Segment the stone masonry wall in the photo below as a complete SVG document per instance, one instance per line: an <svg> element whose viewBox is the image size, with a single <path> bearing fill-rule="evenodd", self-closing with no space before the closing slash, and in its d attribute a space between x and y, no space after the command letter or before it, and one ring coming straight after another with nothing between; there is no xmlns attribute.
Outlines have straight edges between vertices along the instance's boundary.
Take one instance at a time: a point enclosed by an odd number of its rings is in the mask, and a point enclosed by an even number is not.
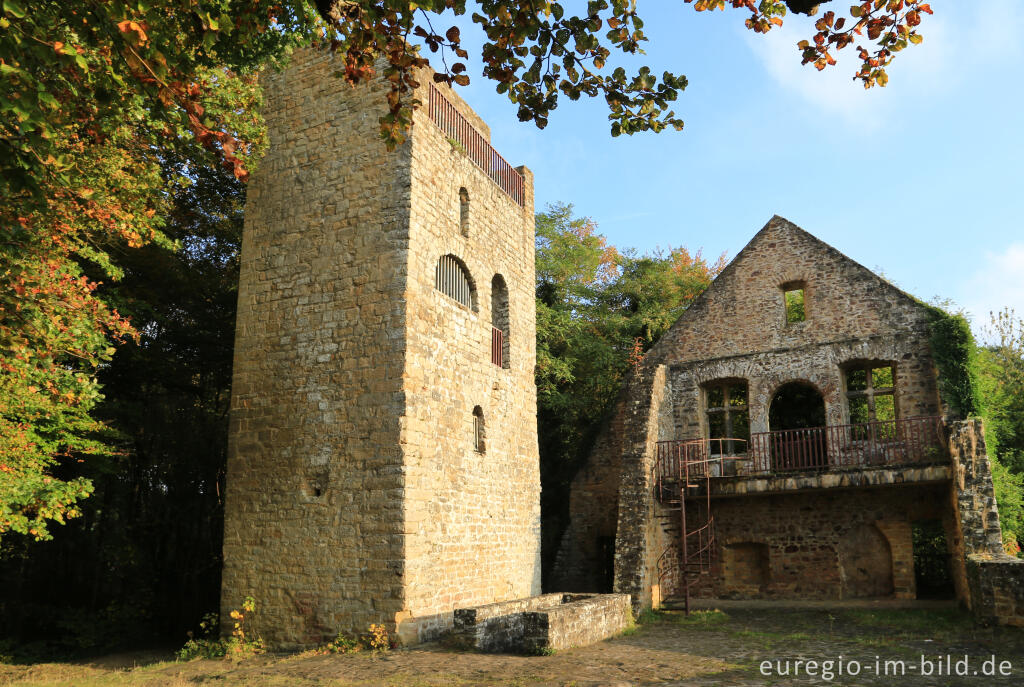
<svg viewBox="0 0 1024 687"><path fill-rule="evenodd" d="M991 473L991 468L987 453L982 423L976 418L952 424L950 431L950 448L954 470L954 482L957 498L958 516L963 536L964 553L968 555L975 554L988 554L995 555L1003 553L1002 538Z"/></svg>
<svg viewBox="0 0 1024 687"><path fill-rule="evenodd" d="M452 609L530 596L540 592L540 484L536 421L535 357L534 234L532 174L522 167L527 201L519 206L420 110L415 114L412 141L412 197L406 291L408 342L405 376L407 413L403 420L406 488L404 504L406 611L399 629L404 639L425 639L452 625ZM466 265L474 288L474 306L468 309L435 288L435 266L445 254L453 254ZM502 368L491 363L492 281L499 274L508 290L508 367ZM474 444L473 410L480 406L485 424L485 452L478 452ZM469 192L469 220L465 236L460 221L460 188ZM461 113L472 114L457 96L442 87ZM416 96L428 100L425 91Z"/></svg>
<svg viewBox="0 0 1024 687"><path fill-rule="evenodd" d="M924 309L909 296L822 241L777 215L755 236L648 354L648 359L674 366L691 362L706 362L771 351L791 352L794 359L810 347L899 335L917 335L927 341L927 321ZM806 318L805 322L786 323L783 284L800 283L804 287ZM935 384L926 380L916 380L914 384ZM919 356L927 354L927 349L918 350Z"/></svg>
<svg viewBox="0 0 1024 687"><path fill-rule="evenodd" d="M748 382L748 402L751 433L769 431L768 410L775 392L786 382L799 381L811 384L824 398L828 424L847 424L850 420L840 366L855 361L886 361L896 365L896 407L899 417L940 414L935 365L930 354L927 314L914 300L847 257L778 216L765 226L660 341L648 356L671 365L677 439L706 437L706 415L701 386L717 379L742 379ZM804 322L786 323L783 284L798 283L804 287L806 318Z"/></svg>
<svg viewBox="0 0 1024 687"><path fill-rule="evenodd" d="M363 629L372 622L392 622L404 604L401 571L403 536L401 492L405 484L399 422L405 407L403 380L406 317L400 301L406 290L408 237L411 197L410 144L389 155L379 141L377 117L385 111L380 88L350 89L332 76L333 69L327 56L299 53L290 69L264 77L270 150L249 185L242 249L226 488L222 619L250 593L257 599L260 630L268 641L283 646L315 643L343 628Z"/></svg>
<svg viewBox="0 0 1024 687"><path fill-rule="evenodd" d="M951 428L950 442L954 468L953 498L963 536L962 545L965 566L960 572L969 591L967 599L976 617L985 624L1024 626L1024 560L1007 555L1003 551L1001 533L983 427L979 419L972 419L955 423Z"/></svg>
<svg viewBox="0 0 1024 687"><path fill-rule="evenodd" d="M779 387L792 380L812 384L824 398L828 425L850 422L841 369L848 363L884 361L896 366L895 395L898 416L938 415L942 410L930 348L927 313L917 301L826 244L781 217L771 219L645 357L645 368L668 367L663 387L671 399L655 406L651 401L652 387L636 384L622 403L621 478L618 499L616 590L633 593L635 602L649 603L655 596L652 564L667 546L662 528L652 524L660 510L652 508L647 489L654 446L647 455L638 448L651 440L650 426L659 425L659 440L706 437L706 409L701 386L710 381L744 379L748 384L748 406L751 432L767 431L770 402ZM607 444L599 444L573 486L571 531L593 536L603 521L601 505L610 510L609 495L593 485L605 483L617 468L604 454ZM797 285L804 289L806 321L787 324L784 289ZM596 544L578 542L558 553L565 562ZM959 530L947 528L953 545ZM636 538L646 530L648 539L642 544ZM736 555L752 557L756 552L744 550ZM666 407L671 412L667 428L664 419ZM948 506L942 518L951 518Z"/></svg>
<svg viewBox="0 0 1024 687"><path fill-rule="evenodd" d="M618 515L618 498L625 404L620 400L610 421L598 437L587 461L575 476L570 487L569 520L561 539L551 575L550 588L567 592L607 592L611 590L614 574L614 545ZM612 548L611 561L607 560L605 546ZM605 570L610 562L612 571Z"/></svg>
<svg viewBox="0 0 1024 687"><path fill-rule="evenodd" d="M390 154L380 141L378 119L386 110L381 82L352 89L333 76L336 67L326 53L299 51L286 71L265 76L270 151L250 185L243 243L226 500L222 618L249 593L256 597L262 635L273 645L282 647L318 643L339 630L360 630L382 621L406 643L426 638L451 625L453 608L534 595L540 588L539 475L536 428L533 206L532 176L524 166L526 205L518 205L450 142L420 109L406 143ZM490 364L491 279L501 274L508 288L510 337L508 370ZM475 290L474 308L467 309L434 288L438 258L451 252L467 264ZM488 128L449 88L441 87L453 104L486 138ZM467 237L460 232L459 188L468 188L471 210ZM486 451L475 450L473 411L483 408Z"/></svg>
<svg viewBox="0 0 1024 687"><path fill-rule="evenodd" d="M567 595L564 604L524 614L523 646L528 653L535 654L550 650L556 651L585 646L617 635L634 624L629 595L622 594L600 594L591 596L581 595L575 599L573 595Z"/></svg>
<svg viewBox="0 0 1024 687"><path fill-rule="evenodd" d="M939 400L935 383L935 372L925 332L913 334L897 333L790 348L681 364L672 368L676 433L678 439L703 438L707 432L706 400L701 388L709 382L725 379L744 379L748 385L748 408L751 433L769 431L769 410L774 393L786 382L799 381L808 383L820 392L824 400L827 425L842 425L851 422L843 384L842 365L850 361L865 360L889 361L895 363L896 403L899 417L939 415Z"/></svg>
<svg viewBox="0 0 1024 687"><path fill-rule="evenodd" d="M473 608L459 608L454 610L454 629L451 636L455 644L467 649L473 649L485 652L504 652L521 651L525 626L524 613L559 605L564 602L565 595L560 593L550 593L543 595L495 603Z"/></svg>
<svg viewBox="0 0 1024 687"><path fill-rule="evenodd" d="M643 365L636 372L629 383L623 427L623 452L619 491L618 517L616 537L614 592L630 594L634 612L660 604L662 596L658 583L657 558L670 543L657 519L653 490L652 472L655 460L657 442L667 439L671 430L664 411L670 406L671 390L668 384L665 366Z"/></svg>
<svg viewBox="0 0 1024 687"><path fill-rule="evenodd" d="M836 490L716 499L711 502L715 520L718 554L710 575L698 589L697 595L719 598L839 599L890 597L912 599L916 596L911 528L915 521L941 520L948 539L957 526L944 498L948 486L942 484L923 485L899 485L863 490ZM747 552L759 550L760 559Z"/></svg>

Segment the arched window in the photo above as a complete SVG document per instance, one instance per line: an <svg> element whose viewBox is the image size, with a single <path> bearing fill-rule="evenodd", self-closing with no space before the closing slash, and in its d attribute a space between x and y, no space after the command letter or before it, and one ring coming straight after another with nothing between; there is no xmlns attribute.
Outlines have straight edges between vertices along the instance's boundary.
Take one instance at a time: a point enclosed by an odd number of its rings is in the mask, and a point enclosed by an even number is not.
<svg viewBox="0 0 1024 687"><path fill-rule="evenodd" d="M476 310L475 299L475 289L468 271L462 261L452 254L441 256L436 267L435 288L468 308Z"/></svg>
<svg viewBox="0 0 1024 687"><path fill-rule="evenodd" d="M485 440L486 438L483 412L481 406L475 406L473 410L473 428L474 434L473 438L475 450L479 453L485 453Z"/></svg>
<svg viewBox="0 0 1024 687"><path fill-rule="evenodd" d="M510 350L509 299L508 291L505 281L499 273L493 277L491 288L492 343L491 350L491 360L493 364L506 369L510 367L509 354Z"/></svg>
<svg viewBox="0 0 1024 687"><path fill-rule="evenodd" d="M460 211L460 230L463 236L469 236L469 225L470 203L468 191L464 186L459 189Z"/></svg>

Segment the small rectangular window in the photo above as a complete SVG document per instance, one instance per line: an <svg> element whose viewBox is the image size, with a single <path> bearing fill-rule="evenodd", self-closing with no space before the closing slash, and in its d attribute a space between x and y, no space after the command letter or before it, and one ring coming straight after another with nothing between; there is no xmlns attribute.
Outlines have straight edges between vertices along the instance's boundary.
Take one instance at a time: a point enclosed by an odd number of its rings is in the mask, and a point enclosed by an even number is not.
<svg viewBox="0 0 1024 687"><path fill-rule="evenodd" d="M793 288L785 291L786 323L794 323L806 321L804 288Z"/></svg>
<svg viewBox="0 0 1024 687"><path fill-rule="evenodd" d="M724 387L720 386L715 386L707 388L707 408L721 408L725 406L724 399Z"/></svg>

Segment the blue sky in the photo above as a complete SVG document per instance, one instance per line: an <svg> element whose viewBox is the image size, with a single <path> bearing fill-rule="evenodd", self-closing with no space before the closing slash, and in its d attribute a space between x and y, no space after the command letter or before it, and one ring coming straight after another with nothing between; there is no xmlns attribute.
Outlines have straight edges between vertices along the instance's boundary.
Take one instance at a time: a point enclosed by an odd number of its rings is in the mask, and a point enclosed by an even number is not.
<svg viewBox="0 0 1024 687"><path fill-rule="evenodd" d="M525 164L533 170L538 211L551 202L572 202L579 214L591 216L613 245L643 250L683 245L708 257L734 256L773 214L782 215L921 298L948 297L972 313L975 325L987 322L987 311L1009 306L1024 316L1024 192L1020 170L1024 160L1024 48L1015 33L1024 25L1024 0L932 0L934 15L921 24L924 43L900 54L890 69L889 86L866 91L851 78L857 63L854 47L841 51L838 65L823 73L802 65L795 43L814 34L810 19L790 15L784 28L761 37L743 28L743 11L697 13L678 0L648 0L637 3L649 40L646 55L610 63L686 74L690 83L674 106L687 125L683 131L611 138L603 100L561 102L544 131L516 119L516 108L479 75L479 62L470 61L471 85L459 91L491 127L493 145L514 165ZM478 53L480 35L465 16L458 21L472 58Z"/></svg>

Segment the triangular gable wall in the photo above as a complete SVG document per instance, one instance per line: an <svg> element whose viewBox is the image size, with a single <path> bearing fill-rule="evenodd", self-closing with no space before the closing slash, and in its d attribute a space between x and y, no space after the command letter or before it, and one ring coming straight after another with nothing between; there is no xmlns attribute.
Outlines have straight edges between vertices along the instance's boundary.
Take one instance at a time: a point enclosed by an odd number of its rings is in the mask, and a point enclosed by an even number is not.
<svg viewBox="0 0 1024 687"><path fill-rule="evenodd" d="M754 236L699 298L686 310L646 357L648 364L674 364L867 337L907 330L923 332L927 322L925 306L860 264L784 218L775 216ZM783 284L801 283L805 290L807 317L806 322L786 324Z"/></svg>

